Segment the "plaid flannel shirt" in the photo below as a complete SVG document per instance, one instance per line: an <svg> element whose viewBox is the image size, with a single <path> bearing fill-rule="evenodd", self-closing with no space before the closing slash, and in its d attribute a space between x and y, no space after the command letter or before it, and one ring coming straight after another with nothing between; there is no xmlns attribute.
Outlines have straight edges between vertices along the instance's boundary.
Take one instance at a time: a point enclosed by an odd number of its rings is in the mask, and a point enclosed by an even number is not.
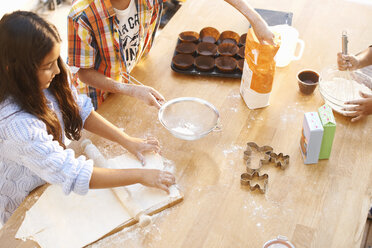
<svg viewBox="0 0 372 248"><path fill-rule="evenodd" d="M69 66L80 68L92 68L116 81L123 81L121 76L122 72L128 73L119 38L119 21L111 4L110 0L78 0L73 3L72 8L68 16L68 57L67 62ZM135 2L139 17L140 24L139 29L139 47L136 59L136 64L140 58L150 50L154 38L160 22L163 0L131 0ZM93 103L96 109L103 101L107 94L103 91L90 86L86 85L79 80L76 73L73 81L76 88L82 93L88 94L92 99Z"/></svg>

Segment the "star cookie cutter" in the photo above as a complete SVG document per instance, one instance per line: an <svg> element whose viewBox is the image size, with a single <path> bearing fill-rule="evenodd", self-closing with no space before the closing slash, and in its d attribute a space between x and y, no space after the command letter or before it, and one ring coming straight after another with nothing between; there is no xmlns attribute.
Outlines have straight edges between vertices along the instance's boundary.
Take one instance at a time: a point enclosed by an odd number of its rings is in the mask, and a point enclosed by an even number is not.
<svg viewBox="0 0 372 248"><path fill-rule="evenodd" d="M265 194L266 190L267 190L268 180L268 174L259 175L259 172L256 171L252 173L245 173L241 174L241 185L248 186L251 191L253 191L257 189L260 193ZM256 177L259 181L263 180L263 187L262 187L257 183L254 185L251 184L252 180Z"/></svg>
<svg viewBox="0 0 372 248"><path fill-rule="evenodd" d="M271 152L270 155L270 160L268 160L276 166L276 167L280 167L283 170L287 168L289 164L289 155L283 155L283 153L275 154L277 153Z"/></svg>
<svg viewBox="0 0 372 248"><path fill-rule="evenodd" d="M274 149L270 146L261 146L263 147L258 146L255 142L248 142L247 144L247 148L244 152L244 159L246 162L246 167L247 171L249 174L253 174L255 172L259 171L264 164L270 163L270 155ZM261 154L258 156L262 157L259 162L258 168L252 168L251 160L252 154L252 153L256 153Z"/></svg>

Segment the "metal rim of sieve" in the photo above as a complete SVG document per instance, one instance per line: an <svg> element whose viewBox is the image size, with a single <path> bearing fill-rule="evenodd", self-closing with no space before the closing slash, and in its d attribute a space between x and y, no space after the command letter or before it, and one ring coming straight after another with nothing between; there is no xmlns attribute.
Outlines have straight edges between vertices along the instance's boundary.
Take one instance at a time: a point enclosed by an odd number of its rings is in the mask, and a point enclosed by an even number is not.
<svg viewBox="0 0 372 248"><path fill-rule="evenodd" d="M175 104L182 102L196 102L206 106L214 112L216 116L216 121L215 125L208 130L202 133L198 134L194 136L190 136L188 140L195 140L203 137L212 131L217 128L218 130L219 116L220 118L219 112L216 107L207 101L206 100L195 97L179 97L181 98L176 98L169 101L162 105L158 113L158 118L161 124L171 133L176 137L182 139L184 139L181 134L179 134L166 125L165 121L164 120L164 113L167 108Z"/></svg>

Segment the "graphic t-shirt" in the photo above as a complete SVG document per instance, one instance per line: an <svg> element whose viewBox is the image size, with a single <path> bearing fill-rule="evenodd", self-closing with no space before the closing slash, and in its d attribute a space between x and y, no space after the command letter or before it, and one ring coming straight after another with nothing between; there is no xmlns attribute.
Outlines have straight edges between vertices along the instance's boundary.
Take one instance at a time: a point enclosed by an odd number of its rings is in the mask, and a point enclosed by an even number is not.
<svg viewBox="0 0 372 248"><path fill-rule="evenodd" d="M116 13L117 17L119 21L119 30L118 30L120 38L120 43L122 48L123 56L125 59L126 66L129 72L131 71L134 65L136 60L136 56L138 52L139 40L139 18L138 14L134 0L131 0L129 5L127 9L123 10L114 9Z"/></svg>

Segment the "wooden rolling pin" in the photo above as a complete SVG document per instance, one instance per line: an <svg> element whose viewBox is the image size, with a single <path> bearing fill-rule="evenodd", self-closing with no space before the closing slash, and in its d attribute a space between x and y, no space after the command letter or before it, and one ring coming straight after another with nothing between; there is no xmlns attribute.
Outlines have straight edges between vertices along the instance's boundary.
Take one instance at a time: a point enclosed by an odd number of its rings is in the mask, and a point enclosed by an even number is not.
<svg viewBox="0 0 372 248"><path fill-rule="evenodd" d="M127 211L131 217L138 221L140 227L144 227L150 224L152 221L151 217L145 214L143 210L139 205L134 202L129 192L126 187L119 187L111 189L114 194L119 200L121 204ZM103 168L112 168L104 157L97 148L89 139L82 140L81 146L84 150L84 151L88 158L93 159L95 166ZM117 169L116 167L112 169Z"/></svg>

